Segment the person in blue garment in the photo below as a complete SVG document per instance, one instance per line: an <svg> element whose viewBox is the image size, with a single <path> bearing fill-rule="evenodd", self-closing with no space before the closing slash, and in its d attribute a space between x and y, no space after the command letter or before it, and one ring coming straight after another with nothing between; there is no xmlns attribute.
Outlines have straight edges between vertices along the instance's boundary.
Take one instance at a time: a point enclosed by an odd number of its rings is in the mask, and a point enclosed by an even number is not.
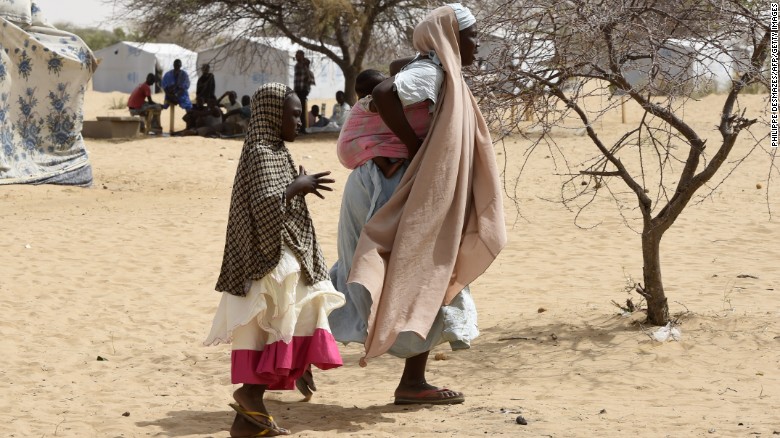
<svg viewBox="0 0 780 438"><path fill-rule="evenodd" d="M181 60L176 59L173 64L173 69L165 73L162 79L162 86L165 93L165 103L163 107L165 110L171 105L178 105L187 111L193 108L189 96L190 80L188 75L185 71L181 69L182 65Z"/></svg>

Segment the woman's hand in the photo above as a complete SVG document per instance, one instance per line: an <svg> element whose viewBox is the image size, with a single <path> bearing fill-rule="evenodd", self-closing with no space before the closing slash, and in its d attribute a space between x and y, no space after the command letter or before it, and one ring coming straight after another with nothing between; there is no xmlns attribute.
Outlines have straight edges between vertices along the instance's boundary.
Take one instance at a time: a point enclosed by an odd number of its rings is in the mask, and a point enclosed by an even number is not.
<svg viewBox="0 0 780 438"><path fill-rule="evenodd" d="M335 182L335 180L325 177L332 173L328 171L309 175L306 171L303 166L299 166L299 174L287 187L285 195L288 202L299 193L304 195L312 193L324 200L324 196L318 191L320 190L333 191L333 189L325 184L331 184Z"/></svg>

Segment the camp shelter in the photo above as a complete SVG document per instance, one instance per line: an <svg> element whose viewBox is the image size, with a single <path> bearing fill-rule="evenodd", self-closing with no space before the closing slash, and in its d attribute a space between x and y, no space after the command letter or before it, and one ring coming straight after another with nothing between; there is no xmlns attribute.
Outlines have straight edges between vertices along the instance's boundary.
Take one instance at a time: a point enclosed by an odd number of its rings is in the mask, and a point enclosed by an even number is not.
<svg viewBox="0 0 780 438"><path fill-rule="evenodd" d="M216 92L218 96L227 91L236 91L238 95L252 95L256 89L264 83L279 82L293 87L295 55L297 50L303 50L306 56L311 62L311 68L314 73L316 85L312 87L309 95L309 99L332 99L337 91L344 89L344 78L343 73L333 60L321 53L309 50L282 37L256 37L252 38L240 38L225 44L198 53L198 65L209 63L216 82ZM336 47L328 46L328 49L340 56L341 51Z"/></svg>
<svg viewBox="0 0 780 438"><path fill-rule="evenodd" d="M288 79L289 69L289 57L286 51L273 48L246 38L242 38L198 53L198 65L209 64L215 78L216 92L217 96L221 96L225 91L235 91L239 98L243 95L252 95L256 89L263 84L271 82L277 82L291 85Z"/></svg>
<svg viewBox="0 0 780 438"><path fill-rule="evenodd" d="M637 60L633 64L624 69L624 76L633 87L639 88L647 86L652 79L652 90L662 93L677 93L686 94L695 93L726 92L732 87L732 80L749 68L751 55L746 44L735 41L719 41L715 38L704 38L700 40L678 39L669 39L660 44L656 55L652 60L646 59Z"/></svg>
<svg viewBox="0 0 780 438"><path fill-rule="evenodd" d="M161 75L172 69L174 60L178 59L182 60L182 69L189 74L190 82L190 92L195 93L198 75L197 62L197 53L174 44L143 43L123 41L94 52L100 66L93 77L93 90L104 92L119 91L129 93L144 80L149 73L156 73Z"/></svg>

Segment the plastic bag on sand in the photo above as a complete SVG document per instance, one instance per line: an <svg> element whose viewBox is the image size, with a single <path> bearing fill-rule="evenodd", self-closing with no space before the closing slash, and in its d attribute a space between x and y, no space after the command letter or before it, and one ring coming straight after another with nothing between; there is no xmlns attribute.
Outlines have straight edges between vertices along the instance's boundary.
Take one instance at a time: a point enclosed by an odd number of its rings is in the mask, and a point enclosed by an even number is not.
<svg viewBox="0 0 780 438"><path fill-rule="evenodd" d="M681 332L678 327L673 327L670 321L665 326L658 329L652 333L652 338L659 342L664 342L670 339L675 341L679 341L681 337Z"/></svg>

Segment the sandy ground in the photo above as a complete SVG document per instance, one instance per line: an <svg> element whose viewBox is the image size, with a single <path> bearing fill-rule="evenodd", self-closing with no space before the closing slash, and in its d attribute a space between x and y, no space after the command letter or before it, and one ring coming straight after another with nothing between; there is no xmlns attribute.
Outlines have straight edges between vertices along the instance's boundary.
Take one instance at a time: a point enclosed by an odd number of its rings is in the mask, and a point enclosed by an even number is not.
<svg viewBox="0 0 780 438"><path fill-rule="evenodd" d="M517 190L522 218L507 199L510 243L490 269L472 288L479 310L482 335L468 351L435 350L447 359L429 362L430 381L466 392L466 404L444 407L396 407L391 397L403 363L385 356L359 368L360 347L343 347L344 368L316 373L320 389L311 403L301 403L298 393L273 392L267 405L280 423L299 436L397 436L626 437L771 436L780 432L780 312L777 295L780 290L780 222L768 219L766 184L770 158L758 150L707 201L690 207L667 233L662 246L664 278L672 312L680 319L681 340L663 343L651 340L639 314L623 317L611 301L625 302L627 278L641 279L640 237L625 225L605 190L574 226L575 213L547 200L558 197L561 178L553 165L554 154L541 151L528 163ZM0 437L227 437L231 419L230 346L202 347L220 296L213 289L220 265L232 181L242 142L196 138L151 138L128 141L87 141L96 180L90 189L49 186L3 186L0 192L0 253ZM313 171L333 170L337 189L324 200L309 200L318 234L329 264L336 259L336 229L341 190L347 175L334 154L335 134L305 136L289 146L296 161ZM712 114L718 95L686 107L686 116L716 141ZM517 171L527 139L516 137L497 150L497 158L510 177ZM584 158L594 147L583 137L561 133L556 140L561 150ZM114 94L88 93L86 118L109 113ZM620 132L619 113L597 127L608 136ZM748 109L755 112L766 108L762 96L747 96ZM780 213L780 198L770 191L769 206ZM518 414L528 419L527 426L514 423Z"/></svg>

